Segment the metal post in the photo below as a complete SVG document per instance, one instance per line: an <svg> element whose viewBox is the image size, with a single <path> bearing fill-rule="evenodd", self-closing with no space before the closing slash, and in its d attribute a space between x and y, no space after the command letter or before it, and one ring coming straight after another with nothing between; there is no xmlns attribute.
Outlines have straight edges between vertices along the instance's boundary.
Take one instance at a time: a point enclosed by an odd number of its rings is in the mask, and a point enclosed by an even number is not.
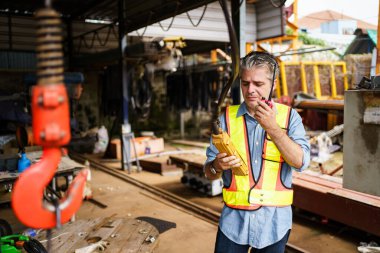
<svg viewBox="0 0 380 253"><path fill-rule="evenodd" d="M213 63L217 63L217 51L215 50L211 50L210 54L211 62Z"/></svg>
<svg viewBox="0 0 380 253"><path fill-rule="evenodd" d="M343 61L342 66L343 81L344 83L344 90L348 90L349 86L348 88L349 84L348 86L347 70L346 63L344 62Z"/></svg>
<svg viewBox="0 0 380 253"><path fill-rule="evenodd" d="M286 76L285 63L283 62L280 63L281 82L283 93L282 95L284 96L288 96L288 89L287 85Z"/></svg>
<svg viewBox="0 0 380 253"><path fill-rule="evenodd" d="M334 66L332 63L330 66L331 85L331 94L332 98L336 98L337 96L336 84L335 75L335 71Z"/></svg>
<svg viewBox="0 0 380 253"><path fill-rule="evenodd" d="M308 91L306 80L306 77L305 66L303 62L302 61L300 65L301 71L301 79L302 91L305 93L309 92Z"/></svg>
<svg viewBox="0 0 380 253"><path fill-rule="evenodd" d="M131 132L131 128L129 122L128 107L128 103L129 99L128 94L127 68L125 60L124 62L125 51L127 44L127 38L125 30L125 0L119 0L118 4L119 9L118 18L118 24L119 46L119 50L120 54L119 63L121 84L122 100L122 110L123 122L121 128L122 135L121 138L122 144L124 141L123 134ZM122 152L130 152L130 149L125 150L125 145L121 145ZM122 156L122 168L124 171L124 156Z"/></svg>
<svg viewBox="0 0 380 253"><path fill-rule="evenodd" d="M314 90L316 98L318 98L318 100L321 96L321 91L319 75L318 65L316 64L313 65L314 75Z"/></svg>
<svg viewBox="0 0 380 253"><path fill-rule="evenodd" d="M183 114L185 114L182 110L180 113L180 133L181 139L184 139L185 135L185 115Z"/></svg>

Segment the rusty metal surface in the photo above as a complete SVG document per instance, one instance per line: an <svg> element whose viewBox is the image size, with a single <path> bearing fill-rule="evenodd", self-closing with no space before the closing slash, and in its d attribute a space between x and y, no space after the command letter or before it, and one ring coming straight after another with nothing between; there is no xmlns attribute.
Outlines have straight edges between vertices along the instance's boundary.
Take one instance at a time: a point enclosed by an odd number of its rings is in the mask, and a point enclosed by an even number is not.
<svg viewBox="0 0 380 253"><path fill-rule="evenodd" d="M305 109L319 109L334 110L343 111L344 109L344 101L342 100L299 100L295 99L293 102L293 106L294 108Z"/></svg>
<svg viewBox="0 0 380 253"><path fill-rule="evenodd" d="M380 198L375 196L370 195L344 189L340 184L321 179L310 180L310 178L301 174L297 174L293 181L294 197L294 201L293 205L304 210L309 211L327 218L370 233L380 237Z"/></svg>

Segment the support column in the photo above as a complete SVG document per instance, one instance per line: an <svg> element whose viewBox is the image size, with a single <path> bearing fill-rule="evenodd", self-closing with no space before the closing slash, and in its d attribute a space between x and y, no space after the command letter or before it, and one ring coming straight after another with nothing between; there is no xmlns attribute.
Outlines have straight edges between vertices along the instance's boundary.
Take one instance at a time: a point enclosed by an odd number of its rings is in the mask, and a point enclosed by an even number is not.
<svg viewBox="0 0 380 253"><path fill-rule="evenodd" d="M128 90L126 62L124 60L125 52L127 44L127 36L125 30L125 18L124 16L125 0L119 0L119 20L118 24L119 42L119 47L120 57L119 59L120 75L122 83L121 88L122 86L122 104L123 108L122 112L123 118L123 125L125 125L129 124L128 109Z"/></svg>
<svg viewBox="0 0 380 253"><path fill-rule="evenodd" d="M240 58L245 56L246 52L246 40L245 36L246 16L246 0L231 0L231 13L233 25L235 29L239 46L240 52ZM243 101L243 97L241 93L240 84L240 79L237 79L231 88L231 92L233 101L233 104L239 104Z"/></svg>

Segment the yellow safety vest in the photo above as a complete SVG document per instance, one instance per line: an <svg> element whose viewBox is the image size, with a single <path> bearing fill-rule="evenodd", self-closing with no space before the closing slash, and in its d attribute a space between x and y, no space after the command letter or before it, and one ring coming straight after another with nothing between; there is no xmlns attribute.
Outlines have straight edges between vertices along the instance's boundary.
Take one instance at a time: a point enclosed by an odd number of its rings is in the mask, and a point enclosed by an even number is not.
<svg viewBox="0 0 380 253"><path fill-rule="evenodd" d="M247 129L244 116L237 117L239 105L227 107L225 116L227 127L227 131L231 138L233 143L238 150L245 161L249 168L249 173L245 176L236 175L232 173L231 183L229 187L223 188L223 199L226 205L232 208L247 210L255 210L263 206L288 206L292 204L293 200L293 190L287 187L282 183L281 176L281 171L284 161L278 149L267 133L265 135L263 146L262 164L260 169L260 173L257 181L254 180L250 154L249 145L255 145L249 142L247 136ZM284 131L288 130L291 108L285 105L276 103L275 107L277 111L276 118L277 123Z"/></svg>

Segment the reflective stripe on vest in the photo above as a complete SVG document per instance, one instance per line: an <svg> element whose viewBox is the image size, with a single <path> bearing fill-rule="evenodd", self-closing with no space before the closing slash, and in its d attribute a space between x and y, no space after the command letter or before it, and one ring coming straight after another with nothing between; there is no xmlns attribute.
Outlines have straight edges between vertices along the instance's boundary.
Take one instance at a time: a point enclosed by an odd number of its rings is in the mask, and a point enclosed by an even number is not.
<svg viewBox="0 0 380 253"><path fill-rule="evenodd" d="M247 163L249 167L249 174L246 176L239 176L232 174L231 183L230 188L223 188L223 198L226 205L232 208L248 210L255 210L262 206L287 206L292 204L293 196L293 191L285 187L281 180L281 169L284 161L279 151L273 142L271 141L270 136L265 133L265 137L263 147L262 163L258 182L255 182L252 173L249 144L246 133L247 131L244 116L236 117L239 106L229 106L226 111L226 119L228 131L233 143ZM278 125L286 131L288 127L291 108L281 104L276 104L276 120Z"/></svg>

